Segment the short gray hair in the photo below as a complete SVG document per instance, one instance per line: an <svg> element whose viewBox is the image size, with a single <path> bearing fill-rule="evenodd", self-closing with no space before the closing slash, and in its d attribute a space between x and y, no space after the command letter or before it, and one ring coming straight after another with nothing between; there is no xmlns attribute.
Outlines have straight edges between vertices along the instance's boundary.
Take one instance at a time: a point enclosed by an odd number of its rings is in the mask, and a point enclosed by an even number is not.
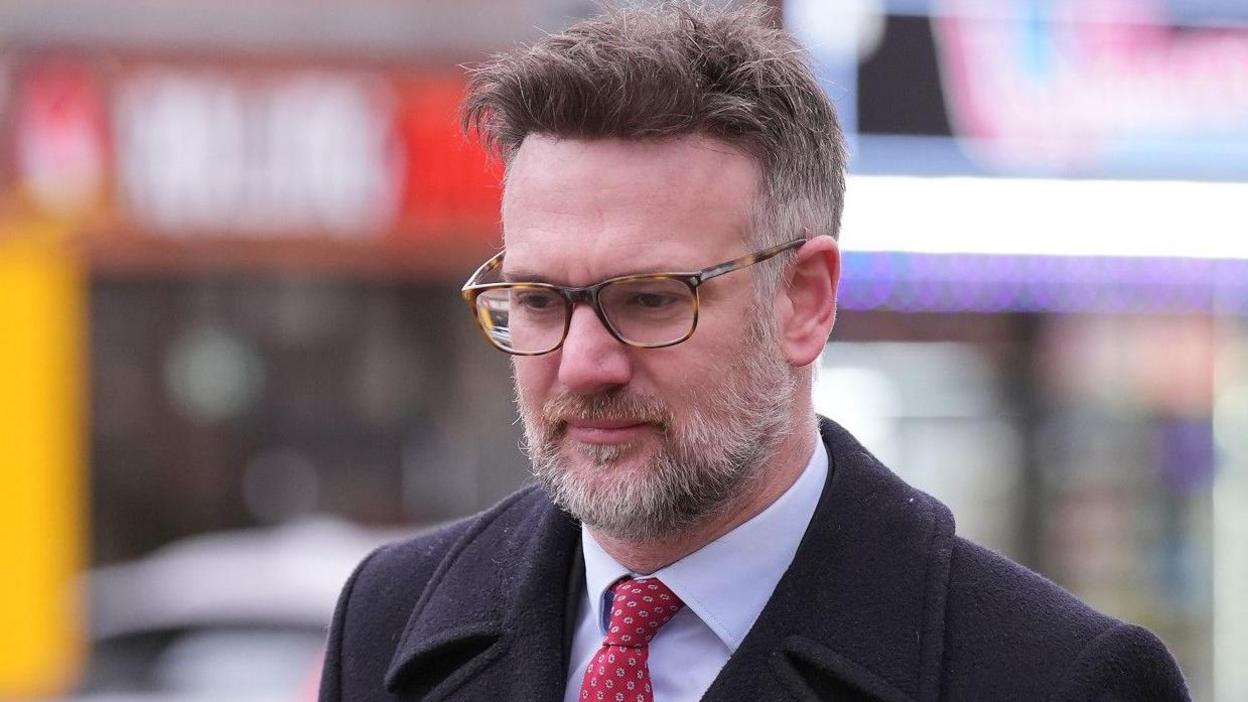
<svg viewBox="0 0 1248 702"><path fill-rule="evenodd" d="M577 139L612 138L658 139L701 133L732 145L757 159L761 172L760 196L752 214L754 242L762 248L802 236L839 234L845 186L846 148L835 110L813 74L804 52L790 34L769 24L767 7L754 3L732 9L692 0L672 0L653 7L607 7L604 13L513 52L502 54L471 70L470 87L463 109L463 125L508 165L528 134Z"/></svg>

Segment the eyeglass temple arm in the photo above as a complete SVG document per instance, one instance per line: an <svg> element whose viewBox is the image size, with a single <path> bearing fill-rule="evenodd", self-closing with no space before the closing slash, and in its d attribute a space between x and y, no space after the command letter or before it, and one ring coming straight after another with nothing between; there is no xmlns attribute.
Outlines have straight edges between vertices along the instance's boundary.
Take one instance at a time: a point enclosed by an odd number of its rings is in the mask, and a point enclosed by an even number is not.
<svg viewBox="0 0 1248 702"><path fill-rule="evenodd" d="M500 264L503 258L504 252L500 251L488 260L481 264L462 287L461 292L466 293L472 286L476 285L485 274L497 268Z"/></svg>
<svg viewBox="0 0 1248 702"><path fill-rule="evenodd" d="M699 282L704 282L708 280L742 268L766 261L788 249L797 247L806 243L806 238L792 240L742 257L702 270L698 274Z"/></svg>
<svg viewBox="0 0 1248 702"><path fill-rule="evenodd" d="M696 274L698 280L702 282L748 266L763 262L770 259L788 249L797 247L806 243L806 238L792 240L745 256L704 269ZM462 288L461 292L467 293L472 286L476 285L483 276L500 265L505 252L501 251L479 266Z"/></svg>

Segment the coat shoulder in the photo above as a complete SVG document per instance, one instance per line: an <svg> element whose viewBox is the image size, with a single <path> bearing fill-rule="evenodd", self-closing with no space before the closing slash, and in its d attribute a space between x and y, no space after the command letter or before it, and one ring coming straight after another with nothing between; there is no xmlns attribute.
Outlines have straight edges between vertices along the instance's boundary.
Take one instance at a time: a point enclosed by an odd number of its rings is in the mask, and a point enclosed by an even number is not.
<svg viewBox="0 0 1248 702"><path fill-rule="evenodd" d="M1089 699L1186 700L1188 695L1176 662L1160 640L1143 628L1125 623L1096 611L1053 582L1000 555L959 537L954 539L946 596L944 696L948 699L1035 699L1078 700Z"/></svg>
<svg viewBox="0 0 1248 702"><path fill-rule="evenodd" d="M519 491L486 511L378 548L358 565L341 592L331 627L321 682L321 700L364 699L357 691L377 689L401 640L411 614L438 572L476 542L493 534L510 532L539 509L544 498L538 489L530 487Z"/></svg>
<svg viewBox="0 0 1248 702"><path fill-rule="evenodd" d="M402 582L408 592L421 590L442 563L479 539L495 533L505 534L528 519L544 505L545 497L536 487L529 487L516 492L485 511L381 547L360 563L349 586L358 595L380 584Z"/></svg>
<svg viewBox="0 0 1248 702"><path fill-rule="evenodd" d="M361 562L344 591L343 596L362 600L407 614L420 594L442 564L478 540L496 532L506 534L529 517L544 498L537 488L529 487L517 492L485 511L381 547Z"/></svg>

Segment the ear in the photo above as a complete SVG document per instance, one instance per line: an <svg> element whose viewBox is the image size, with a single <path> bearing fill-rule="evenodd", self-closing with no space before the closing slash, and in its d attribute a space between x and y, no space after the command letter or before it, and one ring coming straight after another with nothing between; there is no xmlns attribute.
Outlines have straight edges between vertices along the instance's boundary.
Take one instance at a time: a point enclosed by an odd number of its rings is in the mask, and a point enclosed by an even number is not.
<svg viewBox="0 0 1248 702"><path fill-rule="evenodd" d="M824 348L835 322L837 295L840 273L840 253L836 239L822 234L811 239L799 249L787 283L777 294L777 320L781 343L787 361L794 367L803 367L815 361Z"/></svg>

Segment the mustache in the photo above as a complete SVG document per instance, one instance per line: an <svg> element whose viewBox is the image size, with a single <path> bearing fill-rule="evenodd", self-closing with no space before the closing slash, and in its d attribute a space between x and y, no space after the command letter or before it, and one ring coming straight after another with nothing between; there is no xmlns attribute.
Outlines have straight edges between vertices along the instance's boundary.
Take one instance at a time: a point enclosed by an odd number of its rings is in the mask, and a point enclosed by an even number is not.
<svg viewBox="0 0 1248 702"><path fill-rule="evenodd" d="M568 419L603 421L632 421L655 425L665 434L672 425L672 416L665 404L656 398L638 396L618 390L586 395L563 393L551 398L543 405L542 420L552 438L557 438L566 433Z"/></svg>

